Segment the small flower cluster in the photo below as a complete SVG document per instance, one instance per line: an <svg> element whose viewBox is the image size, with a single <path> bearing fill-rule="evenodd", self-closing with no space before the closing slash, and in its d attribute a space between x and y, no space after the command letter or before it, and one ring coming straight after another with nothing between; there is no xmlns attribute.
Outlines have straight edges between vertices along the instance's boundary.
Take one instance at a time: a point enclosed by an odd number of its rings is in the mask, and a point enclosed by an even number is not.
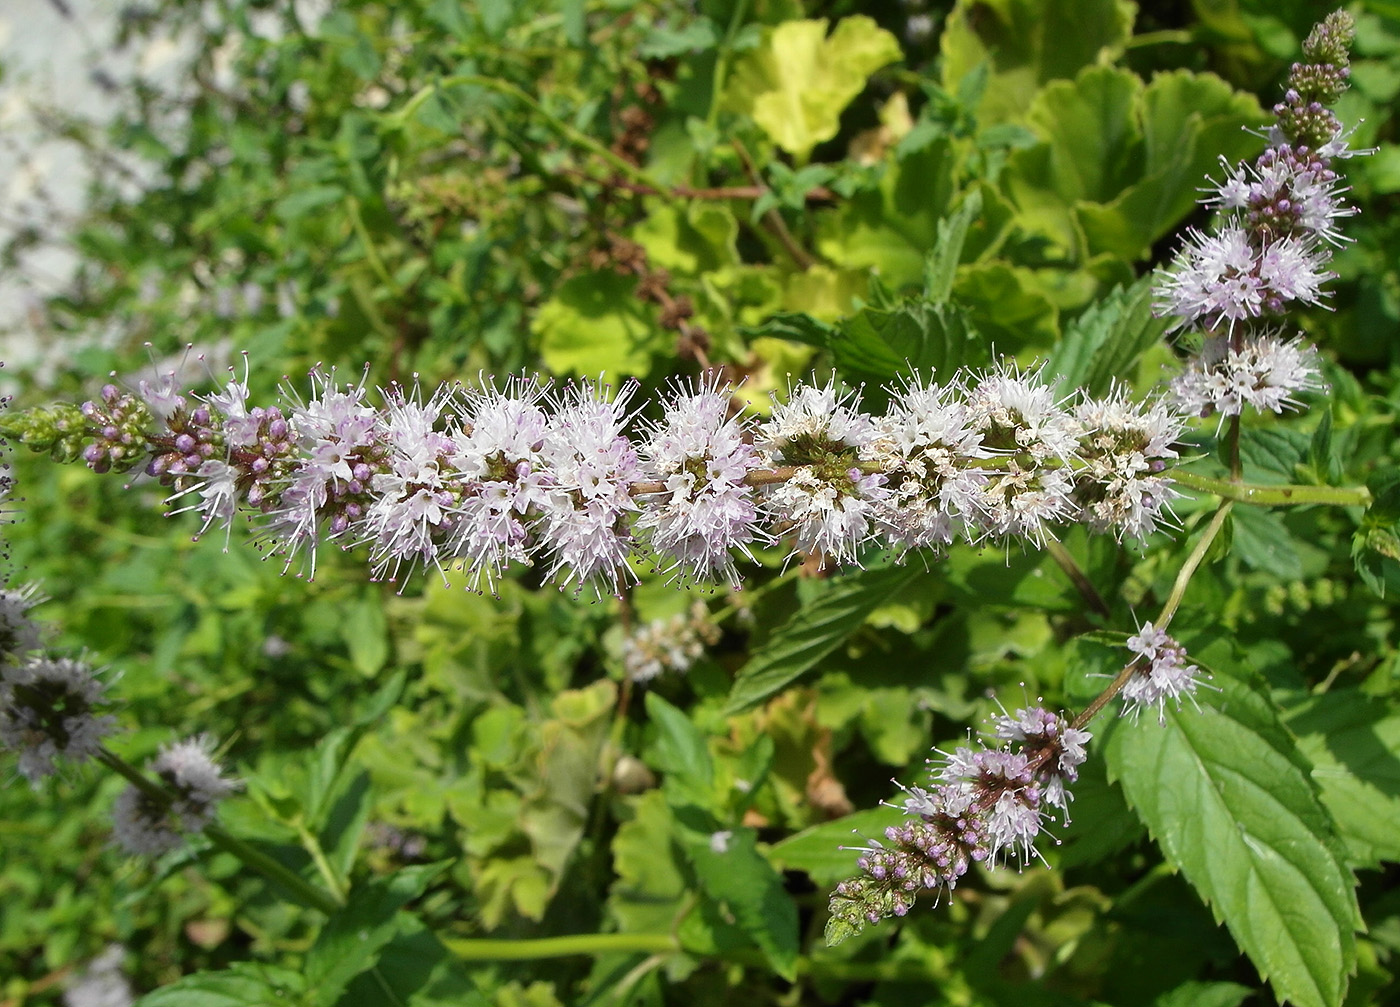
<svg viewBox="0 0 1400 1007"><path fill-rule="evenodd" d="M684 673L702 656L706 647L715 645L720 639L720 628L711 620L708 608L702 601L695 601L687 612L677 614L667 619L653 620L627 636L622 645L623 666L629 678L635 682L647 682L667 671Z"/></svg>
<svg viewBox="0 0 1400 1007"><path fill-rule="evenodd" d="M0 668L0 745L18 753L20 772L35 786L54 772L59 758L81 762L100 753L103 740L115 730L115 717L102 712L107 686L87 663L74 659L30 654L19 662Z"/></svg>
<svg viewBox="0 0 1400 1007"><path fill-rule="evenodd" d="M164 786L159 791L130 786L119 795L113 809L114 839L123 850L134 855L154 857L178 846L181 832L200 832L213 820L218 804L239 786L238 781L225 778L213 757L213 741L206 735L163 746L149 767Z"/></svg>
<svg viewBox="0 0 1400 1007"><path fill-rule="evenodd" d="M170 484L177 510L198 510L204 527L229 527L238 507L258 516L264 538L289 564L302 555L314 574L317 544L367 545L374 575L395 581L418 567L465 570L469 588L490 590L512 563L540 563L559 585L612 593L636 578L632 556L640 550L679 580L740 583L734 559L786 536L795 554L815 554L821 564L860 564L863 550L876 544L904 552L953 542L1022 539L1038 545L1075 521L1124 539L1152 533L1174 495L1164 471L1184 421L1158 402L1134 402L1117 390L1104 399L1058 397L1040 372L1005 366L983 373L962 373L943 385L916 379L894 390L885 416L862 413L857 392L840 392L833 382L796 386L763 422L738 415L732 390L713 379L672 385L656 412L630 433L633 381L613 393L599 381L553 386L522 378L469 390L444 385L428 396L391 387L380 410L367 404L364 384L341 386L331 374L314 373L309 401L287 392L279 406L250 407L245 382L231 380L217 393L189 399L168 381L126 393L109 384L95 402L30 412L4 422L0 431L33 446L82 456L96 468L131 468L144 456L146 473Z"/></svg>
<svg viewBox="0 0 1400 1007"><path fill-rule="evenodd" d="M1128 649L1140 658L1138 670L1126 682L1120 694L1124 702L1124 714L1135 720L1144 709L1157 709L1159 723L1164 724L1166 704L1172 702L1179 708L1182 697L1193 698L1202 673L1200 668L1188 663L1185 649L1162 629L1156 629L1149 621L1127 641Z"/></svg>
<svg viewBox="0 0 1400 1007"><path fill-rule="evenodd" d="M1304 43L1305 62L1293 65L1284 101L1275 106L1276 125L1269 131L1269 146L1251 166L1225 164L1225 180L1214 184L1202 202L1220 214L1213 231L1191 230L1157 291L1159 314L1176 317L1175 328L1196 328L1205 335L1202 353L1172 385L1174 403L1188 414L1238 416L1246 405L1276 412L1293 403L1295 393L1322 387L1315 353L1284 337L1278 323L1294 304L1322 304L1325 283L1336 275L1327 268L1333 248L1345 242L1338 223L1357 211L1344 200L1347 191L1333 162L1362 152L1348 150L1346 132L1329 108L1347 87L1350 42L1355 32L1350 15L1336 11L1317 26Z"/></svg>
<svg viewBox="0 0 1400 1007"><path fill-rule="evenodd" d="M906 787L904 822L886 828L884 838L859 849L859 875L838 885L831 897L827 939L834 942L886 917L907 915L920 893L930 891L936 897L953 888L975 863L993 868L1009 860L1024 866L1036 857L1035 842L1048 819L1067 821L1070 796L1066 786L1076 780L1090 734L1043 708L1033 707L996 717L993 725L999 748L963 746L944 756L932 771L929 787Z"/></svg>
<svg viewBox="0 0 1400 1007"><path fill-rule="evenodd" d="M68 983L64 995L64 1007L130 1007L136 1000L130 985L123 972L126 951L119 945L113 944L102 953L90 961L85 968Z"/></svg>

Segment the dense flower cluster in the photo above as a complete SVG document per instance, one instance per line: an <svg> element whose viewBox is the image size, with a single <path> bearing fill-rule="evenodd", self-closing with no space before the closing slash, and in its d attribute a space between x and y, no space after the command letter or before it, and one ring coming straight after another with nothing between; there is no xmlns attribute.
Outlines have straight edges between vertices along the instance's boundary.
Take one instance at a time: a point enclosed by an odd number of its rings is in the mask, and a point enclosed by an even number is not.
<svg viewBox="0 0 1400 1007"><path fill-rule="evenodd" d="M1349 150L1345 131L1329 108L1347 87L1350 42L1354 32L1351 16L1339 11L1319 24L1304 43L1305 62L1292 66L1285 98L1274 109L1277 124L1269 131L1269 146L1251 166L1224 164L1224 180L1213 185L1202 202L1219 212L1212 231L1191 230L1157 291L1159 313L1175 318L1174 327L1198 329L1205 336L1201 354L1173 384L1172 397L1182 410L1203 415L1239 416L1245 406L1278 412L1299 392L1322 386L1315 355L1298 347L1279 330L1280 319L1295 305L1323 303L1325 283L1336 275L1327 268L1334 247L1343 243L1339 222L1357 211L1344 200L1347 189L1333 163L1360 152Z"/></svg>
<svg viewBox="0 0 1400 1007"><path fill-rule="evenodd" d="M721 629L711 620L707 605L696 600L687 611L665 619L652 620L627 636L622 645L623 667L631 681L646 682L667 671L685 672L703 655L705 648L719 642Z"/></svg>
<svg viewBox="0 0 1400 1007"><path fill-rule="evenodd" d="M160 794L131 785L119 795L113 809L114 839L123 850L134 855L156 856L179 845L181 832L199 832L212 821L219 803L239 786L238 782L225 777L212 757L213 743L209 737L201 736L162 747L150 767L164 786Z"/></svg>
<svg viewBox="0 0 1400 1007"><path fill-rule="evenodd" d="M932 892L935 898L955 885L977 863L993 868L1009 860L1024 866L1037 856L1034 843L1048 819L1068 820L1068 784L1076 781L1078 768L1085 761L1089 732L1071 726L1064 717L1036 706L997 717L992 727L999 748L961 746L935 764L927 787L909 786L902 806L907 818L885 830L884 838L859 849L859 875L838 885L831 897L829 935L844 935L887 917L906 915L921 892Z"/></svg>
<svg viewBox="0 0 1400 1007"><path fill-rule="evenodd" d="M16 665L0 668L0 744L18 753L20 772L35 785L54 772L59 758L82 761L99 753L103 739L115 728L115 718L102 712L107 686L85 662L68 658L30 655Z"/></svg>
<svg viewBox="0 0 1400 1007"><path fill-rule="evenodd" d="M738 414L732 390L715 379L673 385L658 406L659 417L632 423L633 382L613 393L598 380L554 385L519 378L474 389L442 386L429 395L390 387L379 410L368 404L364 384L339 385L332 374L313 373L309 400L286 391L279 405L250 406L245 382L231 379L216 393L188 398L168 381L124 393L111 384L91 403L28 412L5 422L3 432L33 446L84 457L95 467L132 468L142 456L146 473L170 484L175 511L197 510L203 526L228 529L239 508L257 517L262 538L291 565L298 557L314 573L317 544L366 545L375 576L396 581L419 567L464 571L470 588L490 590L511 563L539 563L560 586L614 593L636 578L637 553L680 580L740 582L734 559L780 539L822 564L858 565L871 545L903 552L952 542L1023 539L1039 545L1073 522L1123 539L1154 531L1174 494L1164 473L1184 421L1158 401L1134 402L1118 389L1104 399L1058 397L1041 372L1005 366L982 373L961 373L942 385L918 378L893 391L885 416L860 412L860 395L833 384L795 386L761 422Z"/></svg>
<svg viewBox="0 0 1400 1007"><path fill-rule="evenodd" d="M1121 690L1125 714L1135 720L1143 710L1153 708L1157 710L1159 723L1165 723L1165 711L1168 701L1179 707L1182 697L1193 697L1202 673L1199 667L1188 663L1185 649L1162 629L1156 629L1150 621L1126 642L1129 649L1141 659L1137 670Z"/></svg>

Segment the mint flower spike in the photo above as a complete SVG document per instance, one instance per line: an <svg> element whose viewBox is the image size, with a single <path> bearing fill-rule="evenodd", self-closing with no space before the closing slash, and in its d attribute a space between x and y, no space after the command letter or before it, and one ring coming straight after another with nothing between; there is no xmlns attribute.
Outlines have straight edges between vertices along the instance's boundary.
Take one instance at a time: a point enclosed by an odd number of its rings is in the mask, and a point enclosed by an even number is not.
<svg viewBox="0 0 1400 1007"><path fill-rule="evenodd" d="M1188 662L1186 649L1163 630L1155 628L1151 622L1145 622L1137 634L1128 639L1127 646L1142 662L1137 671L1127 681L1120 694L1123 700L1123 715L1135 721L1144 710L1156 709L1159 725L1165 725L1167 703L1179 710L1183 697L1195 702L1194 695L1204 674L1200 668Z"/></svg>
<svg viewBox="0 0 1400 1007"><path fill-rule="evenodd" d="M1333 163L1371 150L1349 150L1347 132L1329 108L1348 87L1348 48L1355 33L1351 15L1336 11L1315 27L1303 45L1304 60L1291 68L1284 100L1273 107L1277 123L1267 131L1269 146L1251 165L1222 163L1224 180L1211 184L1201 203L1218 211L1215 225L1209 232L1188 228L1181 249L1156 286L1156 313L1174 317L1173 329L1198 329L1205 337L1200 354L1172 384L1170 398L1181 410L1201 416L1238 417L1246 407L1275 412L1297 404L1297 394L1323 388L1315 353L1282 336L1281 319L1297 305L1325 305L1326 283L1337 275L1328 268L1334 249L1349 241L1340 229L1341 222L1359 211L1345 201L1348 190Z"/></svg>
<svg viewBox="0 0 1400 1007"><path fill-rule="evenodd" d="M113 839L128 854L155 857L179 845L181 833L199 833L213 820L219 803L242 785L236 780L226 778L213 758L214 742L207 734L162 746L150 767L165 787L166 795L160 798L132 784L118 796L113 808Z"/></svg>
<svg viewBox="0 0 1400 1007"><path fill-rule="evenodd" d="M107 686L90 665L76 659L32 656L17 665L0 668L0 745L19 754L19 772L37 788L42 780L55 772L60 758L81 762L99 754L103 740L115 731L116 718L101 711L105 702Z"/></svg>
<svg viewBox="0 0 1400 1007"><path fill-rule="evenodd" d="M907 915L920 894L931 891L936 901L953 888L975 863L994 869L1012 860L1022 867L1040 856L1034 846L1047 821L1068 822L1069 784L1076 780L1090 733L1070 726L1064 717L1037 706L994 718L993 733L1002 744L996 748L961 746L932 765L928 786L907 786L901 807L906 820L885 830L883 840L868 840L868 845L857 847L859 875L838 885L831 897L826 939L833 944L886 917Z"/></svg>

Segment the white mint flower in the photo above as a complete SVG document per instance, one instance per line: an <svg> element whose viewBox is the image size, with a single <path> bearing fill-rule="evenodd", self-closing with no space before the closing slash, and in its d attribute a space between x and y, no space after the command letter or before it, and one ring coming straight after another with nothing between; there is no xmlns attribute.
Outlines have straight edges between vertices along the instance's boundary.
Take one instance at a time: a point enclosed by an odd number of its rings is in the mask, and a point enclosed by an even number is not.
<svg viewBox="0 0 1400 1007"><path fill-rule="evenodd" d="M627 636L622 645L622 658L624 669L631 680L639 683L649 681L666 671L685 672L703 655L705 648L718 642L721 630L711 620L706 605L696 600L687 613L680 613L669 618L653 620Z"/></svg>
<svg viewBox="0 0 1400 1007"><path fill-rule="evenodd" d="M824 386L805 385L794 389L786 403L775 402L772 416L761 428L757 443L769 465L794 469L789 479L766 486L765 508L794 534L797 552L820 554L823 566L830 560L843 565L857 562L861 547L873 538L887 493L883 475L863 471L859 463L872 459L879 430L874 421L857 410L858 393L838 397L833 380Z"/></svg>
<svg viewBox="0 0 1400 1007"><path fill-rule="evenodd" d="M1171 446L1183 433L1185 418L1161 400L1134 402L1123 387L1116 385L1104 399L1085 398L1075 407L1074 414L1082 429L1078 453L1083 466L1075 472L1075 499L1081 510L1081 519L1093 530L1123 538L1143 538L1155 531L1165 514L1170 521L1169 503L1179 495L1164 472L1168 462L1179 457Z"/></svg>
<svg viewBox="0 0 1400 1007"><path fill-rule="evenodd" d="M361 539L370 543L370 561L376 578L397 581L405 562L410 572L419 565L441 567L440 544L453 527L451 515L458 498L459 485L455 477L456 442L449 431L437 429L452 395L449 388L441 385L425 403L416 392L410 396L397 389L385 393L387 412L383 436L387 449L384 470L371 477L372 499L359 526Z"/></svg>
<svg viewBox="0 0 1400 1007"><path fill-rule="evenodd" d="M1201 671L1199 667L1188 663L1185 649L1164 631L1155 628L1151 622L1143 624L1138 634L1127 639L1127 648L1147 663L1128 680L1121 693L1124 703L1124 715L1135 720L1144 709L1157 708L1159 723L1164 724L1166 704L1171 701L1178 709L1183 696L1193 699Z"/></svg>
<svg viewBox="0 0 1400 1007"><path fill-rule="evenodd" d="M66 658L32 657L17 666L0 669L0 745L19 753L19 771L35 785L53 772L60 757L80 762L99 753L103 739L114 731L115 717L97 712L104 699L107 685L98 679L93 669L83 662Z"/></svg>
<svg viewBox="0 0 1400 1007"><path fill-rule="evenodd" d="M637 579L628 562L632 539L628 519L638 508L629 487L639 480L640 470L636 452L623 432L628 418L627 404L638 388L634 382L625 383L615 398L607 399L605 385L585 381L567 389L540 452L554 485L543 503L542 543L552 554L548 575L559 579L560 587L591 585L600 596L603 592L616 593L624 582Z"/></svg>
<svg viewBox="0 0 1400 1007"><path fill-rule="evenodd" d="M1216 414L1224 417L1241 415L1246 408L1277 413L1297 405L1297 394L1324 389L1315 348L1272 332L1236 337L1223 335L1208 337L1199 354L1188 363L1186 370L1171 381L1168 395L1180 413L1205 417Z"/></svg>
<svg viewBox="0 0 1400 1007"><path fill-rule="evenodd" d="M64 1007L131 1007L135 1000L131 986L122 971L126 953L120 945L113 944L92 960L73 978L67 983L63 1001Z"/></svg>
<svg viewBox="0 0 1400 1007"><path fill-rule="evenodd" d="M554 478L545 468L544 451L550 421L541 404L548 388L522 378L511 378L502 392L490 381L480 390L466 393L464 416L459 430L454 434L457 472L463 494L455 512L456 528L449 540L449 553L463 563L471 590L491 589L511 561L529 564L536 538L535 527L548 501Z"/></svg>
<svg viewBox="0 0 1400 1007"><path fill-rule="evenodd" d="M151 768L164 786L165 793L159 797L132 785L119 796L113 808L115 841L129 854L154 857L178 846L181 832L199 832L213 820L220 802L239 787L238 781L226 778L212 758L213 740L207 736L200 736L162 747Z"/></svg>
<svg viewBox="0 0 1400 1007"><path fill-rule="evenodd" d="M761 462L757 451L746 438L743 424L730 414L731 389L714 378L705 384L677 383L668 398L662 420L647 427L638 449L644 479L664 484L663 490L643 496L644 508L636 527L648 533L651 547L669 565L667 569L687 581L721 579L737 586L739 579L731 550L736 549L751 558L750 545L765 537L760 529L755 490L743 481Z"/></svg>
<svg viewBox="0 0 1400 1007"><path fill-rule="evenodd" d="M905 388L894 390L886 416L879 423L880 434L873 451L888 479L889 494L880 517L890 543L902 550L945 545L977 519L988 474L967 464L993 455L982 446L982 436L973 426L969 408L956 396L955 389L913 379Z"/></svg>

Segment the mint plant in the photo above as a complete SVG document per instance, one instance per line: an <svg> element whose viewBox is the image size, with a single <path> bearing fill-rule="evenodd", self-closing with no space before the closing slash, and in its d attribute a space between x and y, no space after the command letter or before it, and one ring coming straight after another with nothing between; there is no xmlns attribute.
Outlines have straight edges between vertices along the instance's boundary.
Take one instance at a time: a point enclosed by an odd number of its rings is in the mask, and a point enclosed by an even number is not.
<svg viewBox="0 0 1400 1007"><path fill-rule="evenodd" d="M36 585L0 596L0 740L34 788L30 814L55 815L97 762L111 781L110 872L155 923L113 913L45 955L38 996L90 958L68 999L103 975L144 1007L221 1002L380 1003L899 1002L911 981L953 1003L1238 1003L1250 994L1306 1006L1385 1001L1392 900L1364 870L1400 858L1389 600L1396 577L1393 422L1384 378L1310 345L1316 309L1351 310L1343 295L1365 235L1343 170L1363 172L1346 106L1356 19L1339 11L1311 28L1268 128L1256 103L1211 74L1174 70L1144 80L1114 62L1178 37L1132 34L1132 11L1109 1L1066 12L1030 1L949 9L930 65L928 14L911 14L907 45L864 14L830 25L744 4L692 14L646 5L613 22L580 5L530 22L488 5L395 15L361 4L243 42L248 71L336 56L303 96L272 224L242 216L228 177L209 182L249 261L288 241L301 271L282 311L260 300L234 328L258 335L236 369L212 362L220 350L161 336L144 371L87 366L97 391L7 409L0 435L72 467L13 461L37 497L10 531ZM54 535L74 536L58 494L95 522L98 547L166 551L199 573L150 577L151 613L105 623L131 654L73 655L99 619ZM375 41L377 19L447 32L434 59ZM239 940L203 942L177 892ZM1167 941L1180 953L1157 975L1131 965ZM1161 270L1134 274L1191 211ZM1057 42L1035 18L1083 19ZM290 99L291 75L246 82ZM110 939L158 950L123 964ZM133 271L165 254L133 240ZM68 616L43 630L45 591ZM15 969L39 960L0 941ZM1166 937L1134 914L1174 920ZM847 106L879 125L854 132Z"/></svg>

